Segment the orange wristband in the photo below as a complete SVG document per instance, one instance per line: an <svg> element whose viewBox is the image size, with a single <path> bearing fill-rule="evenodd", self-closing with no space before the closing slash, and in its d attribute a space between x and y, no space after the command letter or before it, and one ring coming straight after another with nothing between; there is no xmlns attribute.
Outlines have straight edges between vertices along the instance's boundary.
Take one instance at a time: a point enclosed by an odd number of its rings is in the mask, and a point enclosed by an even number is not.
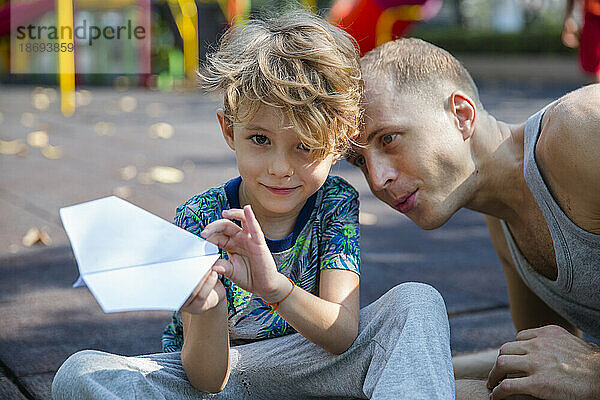
<svg viewBox="0 0 600 400"><path fill-rule="evenodd" d="M278 302L273 304L264 302L268 305L271 307L271 311L268 313L274 313L280 304L290 296L294 289L296 285L295 284L288 276L287 278L290 282L292 285L292 287L290 291L283 299Z"/></svg>

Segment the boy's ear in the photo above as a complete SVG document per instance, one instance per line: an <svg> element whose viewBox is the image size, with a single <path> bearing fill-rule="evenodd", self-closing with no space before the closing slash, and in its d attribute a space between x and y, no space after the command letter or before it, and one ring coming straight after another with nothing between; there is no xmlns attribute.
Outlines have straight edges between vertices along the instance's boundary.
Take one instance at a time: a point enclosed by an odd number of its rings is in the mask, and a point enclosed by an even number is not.
<svg viewBox="0 0 600 400"><path fill-rule="evenodd" d="M453 117L455 125L462 134L464 141L472 137L474 131L474 127L477 111L473 100L466 94L460 91L455 91L450 95L449 102L449 107Z"/></svg>
<svg viewBox="0 0 600 400"><path fill-rule="evenodd" d="M224 138L226 142L231 149L235 151L234 137L233 130L233 126L229 120L224 114L224 109L218 109L216 113L222 132Z"/></svg>

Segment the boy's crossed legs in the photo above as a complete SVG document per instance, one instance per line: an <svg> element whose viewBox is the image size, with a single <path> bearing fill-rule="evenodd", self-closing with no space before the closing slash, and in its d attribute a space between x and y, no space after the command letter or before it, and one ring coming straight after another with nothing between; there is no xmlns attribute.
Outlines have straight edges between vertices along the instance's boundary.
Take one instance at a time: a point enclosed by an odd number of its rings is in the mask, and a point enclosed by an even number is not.
<svg viewBox="0 0 600 400"><path fill-rule="evenodd" d="M70 357L57 372L52 390L54 400L70 398L135 399L254 399L361 398L384 399L454 399L454 380L449 345L449 328L444 301L436 290L426 284L406 283L394 287L375 302L361 310L358 336L353 345L343 354L334 356L297 334L261 341L232 348L230 352L231 374L225 389L216 395L195 390L188 381L180 359L180 353L161 353L136 357L127 357L94 351L79 352Z"/></svg>

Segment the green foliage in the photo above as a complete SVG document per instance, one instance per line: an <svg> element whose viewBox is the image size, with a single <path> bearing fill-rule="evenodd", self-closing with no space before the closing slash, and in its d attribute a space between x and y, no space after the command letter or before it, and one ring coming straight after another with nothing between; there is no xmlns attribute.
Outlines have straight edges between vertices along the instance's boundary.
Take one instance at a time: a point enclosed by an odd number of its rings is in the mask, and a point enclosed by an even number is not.
<svg viewBox="0 0 600 400"><path fill-rule="evenodd" d="M521 54L526 53L530 54L535 53L567 54L574 52L561 43L561 28L554 26L535 27L518 33L502 33L490 31L473 31L458 27L430 28L432 27L421 26L412 31L409 36L420 38L447 50L451 53L506 53Z"/></svg>

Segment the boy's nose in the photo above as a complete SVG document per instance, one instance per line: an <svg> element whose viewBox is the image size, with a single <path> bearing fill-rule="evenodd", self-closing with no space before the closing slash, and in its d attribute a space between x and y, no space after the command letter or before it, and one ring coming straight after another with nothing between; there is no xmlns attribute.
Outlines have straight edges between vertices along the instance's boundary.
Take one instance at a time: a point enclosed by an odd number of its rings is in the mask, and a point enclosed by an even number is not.
<svg viewBox="0 0 600 400"><path fill-rule="evenodd" d="M287 155L282 153L278 153L270 160L269 167L269 174L278 177L287 177L293 175L294 171L291 165L288 160Z"/></svg>

